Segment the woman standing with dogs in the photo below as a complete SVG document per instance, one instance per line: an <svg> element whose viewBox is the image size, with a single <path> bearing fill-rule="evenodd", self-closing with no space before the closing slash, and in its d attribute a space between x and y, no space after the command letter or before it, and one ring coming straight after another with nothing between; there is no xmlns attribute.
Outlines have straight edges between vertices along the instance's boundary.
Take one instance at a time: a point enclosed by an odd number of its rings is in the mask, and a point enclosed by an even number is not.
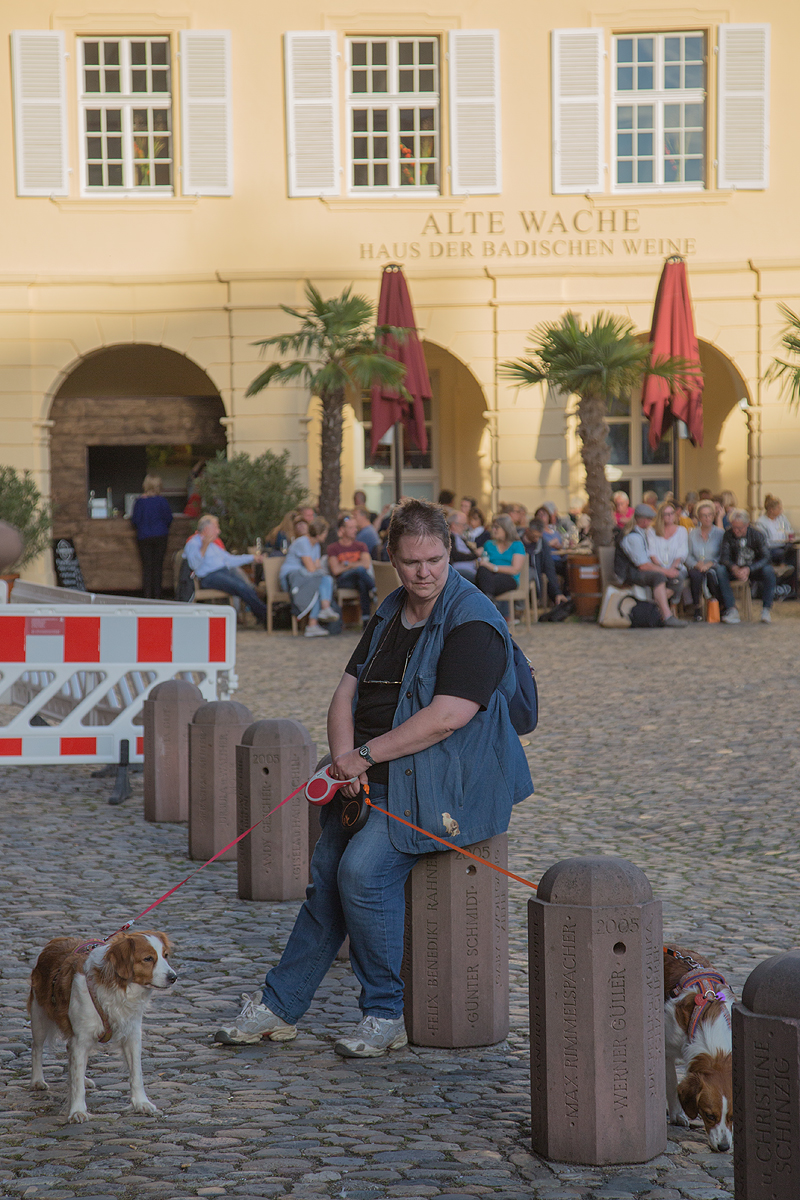
<svg viewBox="0 0 800 1200"><path fill-rule="evenodd" d="M463 846L506 831L512 807L533 791L525 755L509 719L508 706L516 687L511 638L494 604L449 566L450 535L443 510L435 505L411 499L394 510L388 534L388 553L402 583L381 605L367 627L339 683L328 711L328 738L333 761L331 773L337 780L359 778L341 791L351 797L368 783L371 800L393 815ZM323 829L311 862L312 882L279 964L267 973L264 987L248 998L236 1022L217 1031L215 1040L228 1044L290 1039L348 933L352 968L361 986L359 1002L363 1018L352 1035L339 1038L334 1049L344 1057L376 1057L406 1044L401 971L406 879L420 855L440 849L436 842L371 807L365 824L350 838L340 822L336 803L320 810Z"/></svg>

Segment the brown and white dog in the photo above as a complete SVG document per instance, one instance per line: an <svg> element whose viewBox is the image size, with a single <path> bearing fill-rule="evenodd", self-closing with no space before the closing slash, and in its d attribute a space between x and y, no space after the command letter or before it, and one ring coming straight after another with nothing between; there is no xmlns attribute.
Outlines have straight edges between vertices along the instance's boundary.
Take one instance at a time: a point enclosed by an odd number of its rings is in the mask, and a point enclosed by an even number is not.
<svg viewBox="0 0 800 1200"><path fill-rule="evenodd" d="M89 1119L86 1103L86 1086L94 1086L85 1076L90 1053L102 1042L121 1047L130 1075L130 1098L132 1110L143 1113L158 1112L144 1091L141 1063L142 1018L155 990L169 988L178 977L167 961L171 946L165 933L148 931L140 933L120 933L107 942L85 941L72 937L57 937L44 947L32 972L28 1007L32 1029L32 1086L37 1089L47 1089L41 1064L44 1044L60 1036L66 1039L69 1065L69 1122L82 1122Z"/></svg>
<svg viewBox="0 0 800 1200"><path fill-rule="evenodd" d="M729 1151L733 1142L731 1006L736 997L725 979L705 958L672 945L664 946L665 1035L667 1099L670 1123L688 1127L690 1119L701 1116L711 1148L718 1151ZM685 1073L679 1084L677 1080L677 1067L679 1060L685 1068Z"/></svg>

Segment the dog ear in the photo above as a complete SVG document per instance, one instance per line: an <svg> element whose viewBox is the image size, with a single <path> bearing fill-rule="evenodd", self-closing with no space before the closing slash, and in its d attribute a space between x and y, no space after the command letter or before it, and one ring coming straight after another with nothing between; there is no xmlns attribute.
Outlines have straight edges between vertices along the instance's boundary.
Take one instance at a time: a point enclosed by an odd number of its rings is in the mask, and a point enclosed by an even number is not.
<svg viewBox="0 0 800 1200"><path fill-rule="evenodd" d="M173 951L173 944L165 932L161 931L157 931L153 934L162 941L164 957L168 957Z"/></svg>
<svg viewBox="0 0 800 1200"><path fill-rule="evenodd" d="M134 939L124 935L111 943L103 959L117 976L126 981L132 980L134 976Z"/></svg>
<svg viewBox="0 0 800 1200"><path fill-rule="evenodd" d="M677 1089L678 1098L686 1116L690 1119L696 1118L698 1114L698 1099L702 1084L700 1077L689 1072L680 1082Z"/></svg>
<svg viewBox="0 0 800 1200"><path fill-rule="evenodd" d="M686 1033L688 1032L689 1024L696 1005L696 992L691 992L674 1005L674 1013L676 1021L680 1028Z"/></svg>

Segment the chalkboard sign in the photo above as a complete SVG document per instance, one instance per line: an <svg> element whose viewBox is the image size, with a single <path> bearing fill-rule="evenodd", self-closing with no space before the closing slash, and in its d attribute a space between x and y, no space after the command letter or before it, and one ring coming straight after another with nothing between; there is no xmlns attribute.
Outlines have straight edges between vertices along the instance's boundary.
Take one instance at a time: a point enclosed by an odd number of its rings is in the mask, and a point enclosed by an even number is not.
<svg viewBox="0 0 800 1200"><path fill-rule="evenodd" d="M83 592L87 591L84 581L76 549L72 540L68 538L60 538L53 541L54 564L56 573L58 586Z"/></svg>

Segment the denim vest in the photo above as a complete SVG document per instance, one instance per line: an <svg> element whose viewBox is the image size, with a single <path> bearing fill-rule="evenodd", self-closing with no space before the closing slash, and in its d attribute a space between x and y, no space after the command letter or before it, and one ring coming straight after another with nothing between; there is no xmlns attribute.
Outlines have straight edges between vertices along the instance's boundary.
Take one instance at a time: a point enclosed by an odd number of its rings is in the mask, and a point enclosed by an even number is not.
<svg viewBox="0 0 800 1200"><path fill-rule="evenodd" d="M396 727L433 702L439 656L446 636L458 625L478 620L488 623L502 635L506 650L506 668L499 686L494 692L485 711L479 711L466 725L429 749L390 762L388 811L462 847L507 831L512 807L534 791L525 753L508 717L508 703L516 688L511 639L505 622L492 602L450 566L446 583L429 617L406 668L392 726ZM390 841L398 851L415 854L442 850L440 844L395 821L389 820ZM377 622L365 664L359 668L359 676L376 651L390 621L407 597L402 587L386 598L377 611ZM451 835L446 814L458 823L459 833Z"/></svg>

